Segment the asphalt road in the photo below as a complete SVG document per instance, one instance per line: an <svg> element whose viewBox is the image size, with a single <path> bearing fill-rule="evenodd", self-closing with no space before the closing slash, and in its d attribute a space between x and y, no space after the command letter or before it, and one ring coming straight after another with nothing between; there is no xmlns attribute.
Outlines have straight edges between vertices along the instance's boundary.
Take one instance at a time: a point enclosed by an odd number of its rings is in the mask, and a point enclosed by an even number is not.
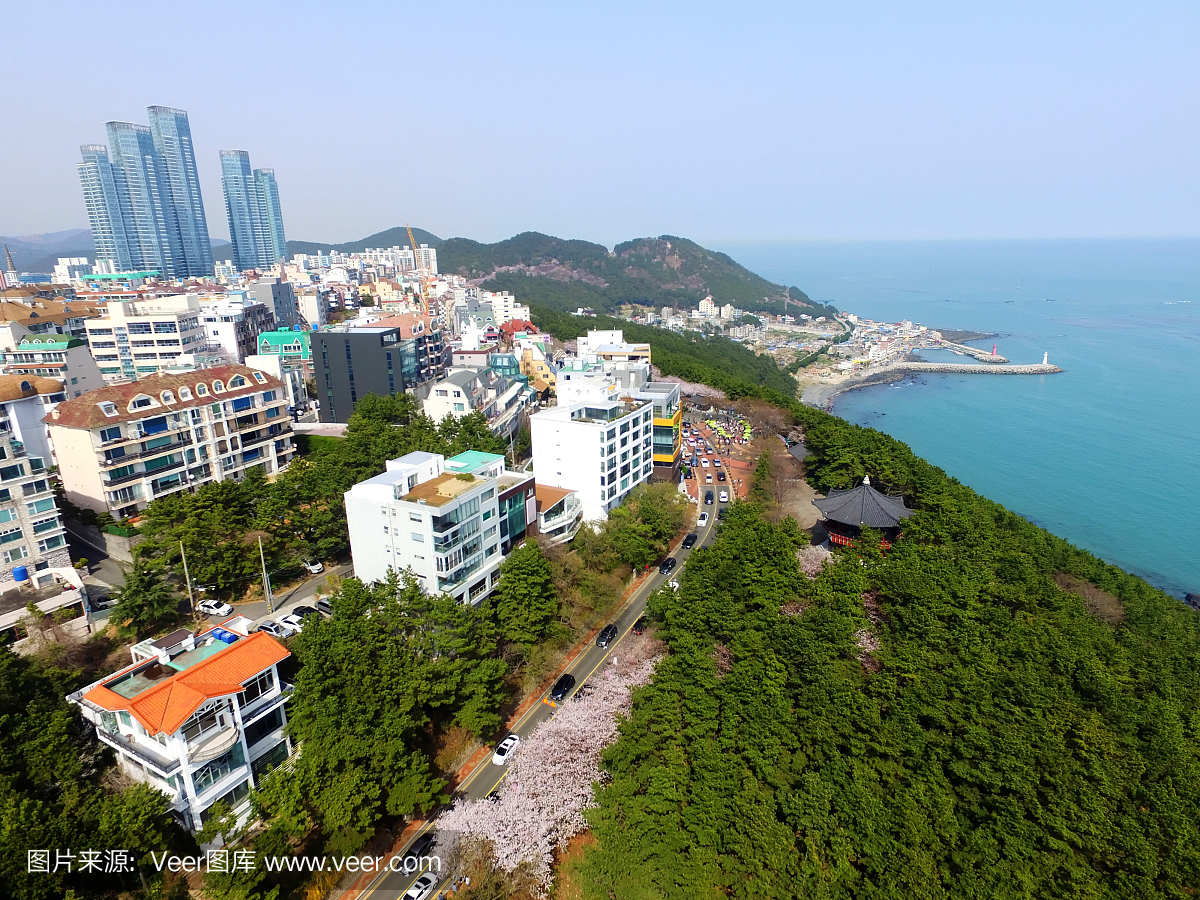
<svg viewBox="0 0 1200 900"><path fill-rule="evenodd" d="M572 692L578 691L611 655L618 655L623 641L628 637L633 625L644 612L649 596L671 580L678 578L692 551L680 549L675 555L679 564L670 575L662 575L656 568L652 578L641 586L612 621L618 628L618 637L608 649L600 649L593 643L563 671L575 675L576 685ZM458 787L456 796L476 800L484 798L499 786L507 773L507 766L493 765L490 754ZM396 900L401 897L419 875L400 872L385 872L373 879L360 900ZM508 733L518 734L523 740L541 723L554 714L554 708L540 701L523 715ZM708 525L696 531L698 540L693 550L706 546L715 533L718 509L728 504L705 506L702 502L697 513L708 512L710 517ZM413 836L413 840L432 829L436 831L436 817L431 817L429 824ZM429 853L436 856L436 845ZM447 879L455 873L445 872Z"/></svg>
<svg viewBox="0 0 1200 900"><path fill-rule="evenodd" d="M327 584L327 576L350 577L353 573L352 564L351 565L327 566L324 572L305 581L290 591L274 594L274 612L269 612L265 600L234 605L233 615L243 615L259 623L268 619L276 619L290 612L296 605L305 604L311 606L317 594L330 593ZM206 621L214 626L229 617L207 616ZM205 597L203 593L196 593L197 602Z"/></svg>

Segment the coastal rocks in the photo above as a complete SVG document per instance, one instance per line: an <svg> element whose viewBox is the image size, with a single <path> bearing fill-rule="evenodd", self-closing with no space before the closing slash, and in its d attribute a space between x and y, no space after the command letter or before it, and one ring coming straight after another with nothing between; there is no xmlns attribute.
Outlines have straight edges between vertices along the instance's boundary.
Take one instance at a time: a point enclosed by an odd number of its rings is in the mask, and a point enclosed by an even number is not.
<svg viewBox="0 0 1200 900"><path fill-rule="evenodd" d="M1194 593L1187 593L1185 597L1185 603L1194 609L1200 611L1200 594Z"/></svg>

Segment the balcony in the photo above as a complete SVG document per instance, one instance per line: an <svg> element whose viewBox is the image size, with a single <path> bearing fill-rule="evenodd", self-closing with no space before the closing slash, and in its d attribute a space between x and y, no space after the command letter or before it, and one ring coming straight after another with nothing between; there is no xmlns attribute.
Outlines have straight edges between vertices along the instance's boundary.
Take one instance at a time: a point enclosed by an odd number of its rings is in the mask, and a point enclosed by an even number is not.
<svg viewBox="0 0 1200 900"><path fill-rule="evenodd" d="M191 763L205 762L217 758L230 750L239 740L239 731L235 726L231 725L214 731L204 733L187 744L187 752L188 758Z"/></svg>
<svg viewBox="0 0 1200 900"><path fill-rule="evenodd" d="M154 448L132 453L127 453L123 456L110 459L103 459L99 461L102 468L106 468L129 464L130 462L161 455L192 445L193 441L191 435L186 435L182 440Z"/></svg>
<svg viewBox="0 0 1200 900"><path fill-rule="evenodd" d="M97 728L96 733L101 741L121 753L127 754L166 776L170 775L180 768L180 762L176 759L171 759L153 752L139 745L132 736L124 735L113 735L101 728Z"/></svg>

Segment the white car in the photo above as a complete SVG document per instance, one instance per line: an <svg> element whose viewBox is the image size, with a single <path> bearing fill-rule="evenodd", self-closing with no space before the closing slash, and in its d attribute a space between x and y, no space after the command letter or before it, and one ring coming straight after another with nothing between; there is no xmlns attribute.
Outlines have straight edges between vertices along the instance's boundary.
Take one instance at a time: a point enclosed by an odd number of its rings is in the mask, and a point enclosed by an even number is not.
<svg viewBox="0 0 1200 900"><path fill-rule="evenodd" d="M676 580L672 580L668 582L668 586L677 592L680 588L679 582Z"/></svg>
<svg viewBox="0 0 1200 900"><path fill-rule="evenodd" d="M296 634L295 630L279 621L266 620L258 624L256 630L267 633L278 639L286 639Z"/></svg>
<svg viewBox="0 0 1200 900"><path fill-rule="evenodd" d="M720 459L718 458L714 458L713 460L713 464L715 467L719 467L722 465Z"/></svg>
<svg viewBox="0 0 1200 900"><path fill-rule="evenodd" d="M437 887L439 881L438 876L431 872L427 872L419 877L405 893L402 900L425 900L432 895Z"/></svg>
<svg viewBox="0 0 1200 900"><path fill-rule="evenodd" d="M713 478L712 474L705 474L705 484L713 484Z"/></svg>
<svg viewBox="0 0 1200 900"><path fill-rule="evenodd" d="M197 610L202 614L209 616L224 617L231 615L233 611L232 606L228 604L215 599L202 599L196 605Z"/></svg>
<svg viewBox="0 0 1200 900"><path fill-rule="evenodd" d="M728 502L729 496L727 491L720 491L719 496L719 502L724 503Z"/></svg>
<svg viewBox="0 0 1200 900"><path fill-rule="evenodd" d="M304 566L311 574L318 574L324 571L324 566L320 561L313 559L307 559L302 562Z"/></svg>
<svg viewBox="0 0 1200 900"><path fill-rule="evenodd" d="M702 457L700 461L702 467L707 468L711 465L707 457Z"/></svg>
<svg viewBox="0 0 1200 900"><path fill-rule="evenodd" d="M519 736L515 734L510 734L498 744L492 758L492 763L496 765L504 765L509 759L514 750L516 749L520 742Z"/></svg>
<svg viewBox="0 0 1200 900"><path fill-rule="evenodd" d="M293 634L298 633L303 630L303 617L294 613L290 613L280 617L277 621L282 625L291 629Z"/></svg>
<svg viewBox="0 0 1200 900"><path fill-rule="evenodd" d="M697 528L703 528L708 524L709 518L709 514L706 512L700 514L697 524Z"/></svg>

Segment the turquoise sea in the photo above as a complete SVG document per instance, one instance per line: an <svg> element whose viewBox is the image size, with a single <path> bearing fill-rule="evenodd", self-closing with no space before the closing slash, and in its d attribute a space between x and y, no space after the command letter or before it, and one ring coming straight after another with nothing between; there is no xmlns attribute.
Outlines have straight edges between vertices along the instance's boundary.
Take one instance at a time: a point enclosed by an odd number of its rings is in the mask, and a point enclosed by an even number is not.
<svg viewBox="0 0 1200 900"><path fill-rule="evenodd" d="M999 333L998 339L978 342L1015 362L1040 362L1044 352L1066 372L1046 377L932 376L840 394L833 410L843 418L887 432L974 489L1074 543L1176 595L1200 591L1200 239L1126 241L1039 241L729 244L721 248L747 267L774 281L798 286L814 299L881 321L911 320L932 327ZM964 361L944 351L927 357Z"/></svg>

